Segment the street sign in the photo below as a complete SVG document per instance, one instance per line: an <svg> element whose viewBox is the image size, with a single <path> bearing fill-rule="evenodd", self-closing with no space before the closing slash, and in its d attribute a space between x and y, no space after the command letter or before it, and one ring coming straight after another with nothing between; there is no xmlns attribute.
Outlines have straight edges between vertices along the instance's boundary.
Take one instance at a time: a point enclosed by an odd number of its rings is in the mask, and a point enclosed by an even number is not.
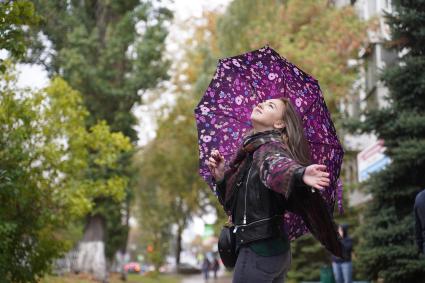
<svg viewBox="0 0 425 283"><path fill-rule="evenodd" d="M357 155L358 175L359 183L368 179L370 174L382 170L385 166L391 162L390 158L384 154L386 148L384 146L384 140L378 140L366 148Z"/></svg>
<svg viewBox="0 0 425 283"><path fill-rule="evenodd" d="M212 236L214 235L214 231L213 226L212 224L204 224L204 231L202 236L203 238L207 238Z"/></svg>

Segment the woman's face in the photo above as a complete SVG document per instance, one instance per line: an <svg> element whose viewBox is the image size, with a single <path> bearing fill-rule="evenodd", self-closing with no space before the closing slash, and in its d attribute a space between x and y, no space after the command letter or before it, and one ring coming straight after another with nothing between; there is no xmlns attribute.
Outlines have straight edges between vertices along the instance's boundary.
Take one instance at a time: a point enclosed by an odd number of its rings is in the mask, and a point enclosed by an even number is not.
<svg viewBox="0 0 425 283"><path fill-rule="evenodd" d="M253 110L251 114L251 119L254 129L262 131L277 128L284 128L284 123L282 119L285 105L280 99L270 99L258 104Z"/></svg>

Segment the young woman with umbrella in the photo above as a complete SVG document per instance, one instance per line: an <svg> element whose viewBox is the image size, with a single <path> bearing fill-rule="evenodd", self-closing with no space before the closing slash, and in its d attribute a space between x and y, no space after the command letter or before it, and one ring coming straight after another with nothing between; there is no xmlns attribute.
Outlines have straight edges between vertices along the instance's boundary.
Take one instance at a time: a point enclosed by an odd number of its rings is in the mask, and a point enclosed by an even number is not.
<svg viewBox="0 0 425 283"><path fill-rule="evenodd" d="M339 140L317 80L281 56L268 45L257 50L219 60L214 76L194 111L198 133L200 174L213 190L235 225L231 238L227 232L231 229L222 229L226 246L235 237L239 254L236 263L234 282L281 282L290 264L289 242L309 232L332 254L342 258L341 244L332 215L336 201L342 213L342 186L339 177L344 151ZM220 249L223 263L230 267L235 265L234 249Z"/></svg>
<svg viewBox="0 0 425 283"><path fill-rule="evenodd" d="M251 113L252 130L245 135L242 145L235 157L230 163L229 169L225 172L225 160L218 150L213 150L208 160L208 166L217 185L217 193L224 207L232 216L232 220L236 227L236 239L238 256L235 268L233 283L239 283L283 282L291 262L291 255L288 234L283 228L283 216L286 210L291 207L291 193L299 186L306 186L313 187L319 190L329 186L330 180L325 165L311 164L308 144L304 136L302 124L297 113L289 100L284 98L270 99L258 104Z"/></svg>

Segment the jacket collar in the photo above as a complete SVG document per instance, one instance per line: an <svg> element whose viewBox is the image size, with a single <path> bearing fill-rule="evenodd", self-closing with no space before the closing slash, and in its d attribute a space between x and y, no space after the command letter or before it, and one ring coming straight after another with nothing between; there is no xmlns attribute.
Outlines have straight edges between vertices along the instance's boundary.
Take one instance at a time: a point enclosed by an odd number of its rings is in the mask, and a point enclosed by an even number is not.
<svg viewBox="0 0 425 283"><path fill-rule="evenodd" d="M254 151L260 146L263 144L274 141L283 142L282 135L281 137L281 132L278 130L272 129L274 130L269 130L250 134L246 137L245 138L243 142L243 150L249 153L250 153Z"/></svg>

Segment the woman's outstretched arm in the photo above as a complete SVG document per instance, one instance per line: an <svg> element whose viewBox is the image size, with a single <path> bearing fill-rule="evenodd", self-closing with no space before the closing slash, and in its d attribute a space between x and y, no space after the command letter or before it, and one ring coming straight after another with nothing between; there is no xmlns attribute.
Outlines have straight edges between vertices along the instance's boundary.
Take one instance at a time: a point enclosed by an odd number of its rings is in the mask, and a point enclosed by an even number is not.
<svg viewBox="0 0 425 283"><path fill-rule="evenodd" d="M291 193L293 187L294 177L295 172L299 170L303 170L305 168L293 160L289 158L282 153L272 153L267 155L263 162L260 164L259 173L260 179L263 184L268 188L274 191L284 195L287 200Z"/></svg>
<svg viewBox="0 0 425 283"><path fill-rule="evenodd" d="M265 186L272 190L282 194L288 199L292 191L297 185L304 184L318 189L322 189L328 186L330 181L329 178L329 173L325 172L327 166L316 164L310 165L305 167L290 158L283 153L269 153L260 165L260 179Z"/></svg>

